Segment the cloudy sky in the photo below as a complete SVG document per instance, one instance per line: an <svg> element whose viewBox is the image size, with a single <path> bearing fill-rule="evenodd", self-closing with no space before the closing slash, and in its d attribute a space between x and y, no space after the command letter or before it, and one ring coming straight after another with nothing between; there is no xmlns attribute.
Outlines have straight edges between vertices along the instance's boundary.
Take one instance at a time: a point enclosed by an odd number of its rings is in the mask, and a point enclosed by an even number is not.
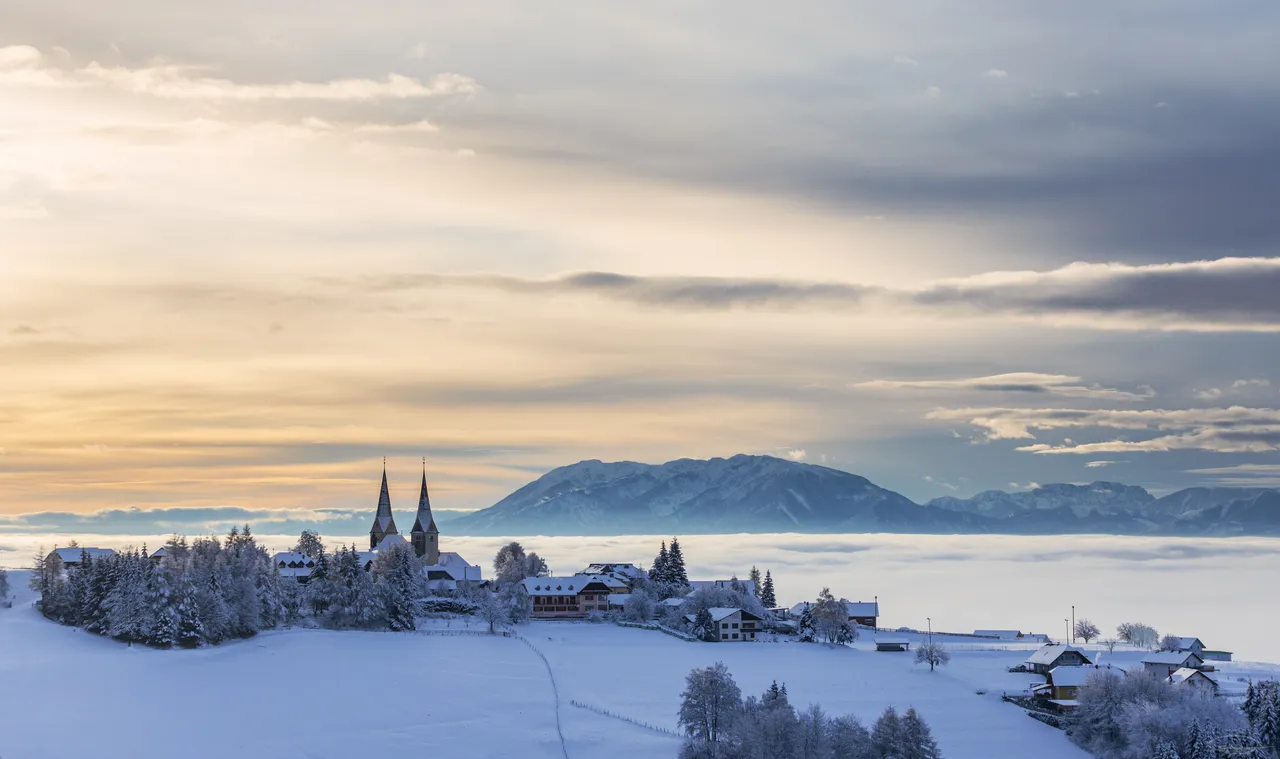
<svg viewBox="0 0 1280 759"><path fill-rule="evenodd" d="M14 525L27 513L174 508L363 509L372 503L384 454L398 504L411 502L424 455L439 508L484 507L548 468L585 458L646 460L767 452L854 471L916 499L1057 481L1121 480L1161 492L1199 483L1280 485L1280 78L1280 8L1259 0L1211 4L1178 0L1089 0L1057 6L993 0L965 3L647 4L364 2L197 3L7 0L0 12L0 518Z"/></svg>

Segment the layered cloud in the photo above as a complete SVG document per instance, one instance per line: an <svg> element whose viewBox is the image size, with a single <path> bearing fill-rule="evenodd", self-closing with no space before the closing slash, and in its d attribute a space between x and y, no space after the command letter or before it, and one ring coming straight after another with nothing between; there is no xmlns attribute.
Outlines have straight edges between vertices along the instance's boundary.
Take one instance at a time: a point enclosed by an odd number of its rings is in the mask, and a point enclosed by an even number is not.
<svg viewBox="0 0 1280 759"><path fill-rule="evenodd" d="M133 94L166 99L217 101L242 101L291 100L355 102L428 98L449 95L472 94L478 91L478 84L469 77L451 73L438 74L428 81L393 73L382 79L344 78L320 82L246 83L210 76L197 67L164 63L135 68L103 65L93 62L81 67L70 68L58 66L39 50L30 46L0 47L0 85L35 87L103 87Z"/></svg>
<svg viewBox="0 0 1280 759"><path fill-rule="evenodd" d="M1200 450L1230 453L1254 453L1280 450L1280 409L1233 407L1219 409L1092 410L1037 408L972 408L938 409L927 414L929 419L952 422L963 422L982 429L989 440L1014 439L1034 439L1037 431L1097 429L1166 433L1139 440L1111 440L1087 443L1068 441L1060 445L1039 443L1018 447L1019 451L1041 454L1082 454Z"/></svg>
<svg viewBox="0 0 1280 759"><path fill-rule="evenodd" d="M875 380L856 383L851 386L857 389L882 390L913 389L943 391L967 391L1044 394L1118 401L1150 399L1155 393L1149 388L1144 388L1138 393L1092 385L1082 384L1082 378L1074 376L1023 372L973 378L928 380Z"/></svg>

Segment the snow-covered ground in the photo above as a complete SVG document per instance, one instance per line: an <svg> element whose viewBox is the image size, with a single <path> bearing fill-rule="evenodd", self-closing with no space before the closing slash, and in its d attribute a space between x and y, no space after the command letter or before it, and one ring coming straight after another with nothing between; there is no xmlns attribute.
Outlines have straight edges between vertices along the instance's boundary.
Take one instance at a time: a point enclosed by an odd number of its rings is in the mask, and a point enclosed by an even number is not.
<svg viewBox="0 0 1280 759"><path fill-rule="evenodd" d="M31 606L31 592L21 589L13 609L0 609L0 756L10 759L92 756L106 759L151 754L180 746L182 757L326 758L389 755L563 757L556 728L556 704L546 665L530 647L516 638L296 630L269 632L252 639L193 651L131 648L44 620ZM519 627L519 634L546 656L559 689L562 730L572 759L632 757L672 759L679 743L675 738L569 704L576 701L673 731L679 696L688 670L723 660L746 694L761 692L775 679L786 684L794 705L821 704L831 714L853 713L868 724L887 706L915 706L931 725L948 759L1084 758L1059 732L1026 717L1022 710L1000 701L1001 691L1020 691L1041 678L1006 671L1025 658L1034 645L934 636L953 651L952 663L934 673L914 664L912 654L876 653L868 633L852 648L785 642L729 644L687 643L658 632L587 623L537 622ZM1280 675L1280 666L1231 664L1223 676ZM1134 663L1142 653L1119 649L1102 661ZM431 621L431 630L465 631L472 623ZM14 573L13 585L22 587L25 573Z"/></svg>

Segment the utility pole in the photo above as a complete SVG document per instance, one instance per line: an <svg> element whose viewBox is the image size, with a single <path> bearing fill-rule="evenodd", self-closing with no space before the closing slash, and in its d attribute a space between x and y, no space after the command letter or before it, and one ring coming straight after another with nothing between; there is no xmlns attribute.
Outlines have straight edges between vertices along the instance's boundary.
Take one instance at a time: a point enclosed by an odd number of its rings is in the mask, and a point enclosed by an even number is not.
<svg viewBox="0 0 1280 759"><path fill-rule="evenodd" d="M1066 618L1064 618L1064 626L1066 629L1066 634L1064 637L1064 645L1069 641L1070 635L1070 631L1069 620Z"/></svg>
<svg viewBox="0 0 1280 759"><path fill-rule="evenodd" d="M1071 641L1074 645L1075 629L1075 608L1073 604L1071 607Z"/></svg>
<svg viewBox="0 0 1280 759"><path fill-rule="evenodd" d="M930 646L932 641L931 617L927 617L928 627L928 642Z"/></svg>

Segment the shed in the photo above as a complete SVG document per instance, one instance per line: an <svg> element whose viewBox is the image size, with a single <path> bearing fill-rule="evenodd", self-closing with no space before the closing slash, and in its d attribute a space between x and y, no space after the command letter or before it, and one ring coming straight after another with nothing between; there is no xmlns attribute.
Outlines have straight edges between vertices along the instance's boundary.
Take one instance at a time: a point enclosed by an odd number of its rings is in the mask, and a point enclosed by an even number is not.
<svg viewBox="0 0 1280 759"><path fill-rule="evenodd" d="M909 651L910 641L907 637L893 636L875 636L876 651L891 652L904 652Z"/></svg>

